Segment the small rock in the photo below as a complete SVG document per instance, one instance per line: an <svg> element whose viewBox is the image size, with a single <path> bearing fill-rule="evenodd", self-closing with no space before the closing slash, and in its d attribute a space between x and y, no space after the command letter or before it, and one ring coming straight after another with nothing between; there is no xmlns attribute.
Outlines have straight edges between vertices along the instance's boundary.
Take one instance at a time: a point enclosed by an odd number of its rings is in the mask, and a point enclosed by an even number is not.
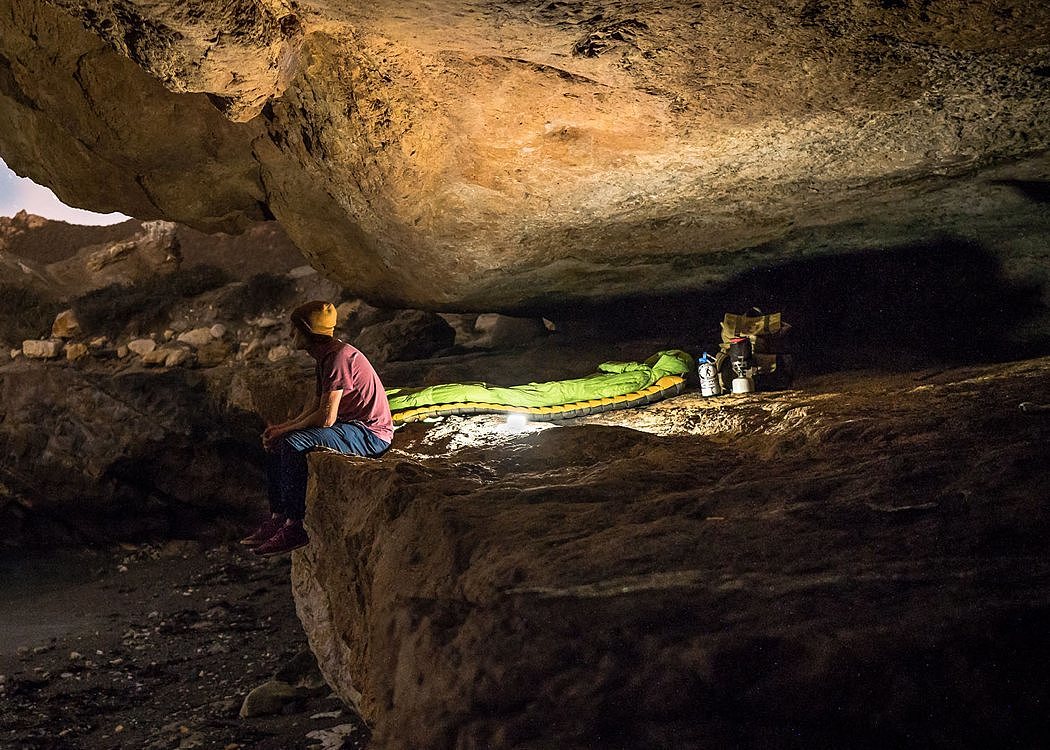
<svg viewBox="0 0 1050 750"><path fill-rule="evenodd" d="M334 710L336 711L322 712L310 715L310 720L331 719L338 718L342 716L342 710Z"/></svg>
<svg viewBox="0 0 1050 750"><path fill-rule="evenodd" d="M162 333L162 338L166 341L170 341L175 335L175 331L172 329L167 329Z"/></svg>
<svg viewBox="0 0 1050 750"><path fill-rule="evenodd" d="M116 352L118 359L124 359L129 355L130 351L127 345L121 345L117 347Z"/></svg>
<svg viewBox="0 0 1050 750"><path fill-rule="evenodd" d="M211 342L213 339L219 337L213 337L210 328L203 327L193 329L179 335L178 340L195 348L199 348Z"/></svg>
<svg viewBox="0 0 1050 750"><path fill-rule="evenodd" d="M168 540L158 551L158 556L162 558L169 558L180 557L187 558L200 552L200 543L189 540Z"/></svg>
<svg viewBox="0 0 1050 750"><path fill-rule="evenodd" d="M12 348L10 351L10 358L13 360L17 358L22 355L22 350L17 348Z"/></svg>
<svg viewBox="0 0 1050 750"><path fill-rule="evenodd" d="M78 333L80 328L79 322L73 310L69 308L57 314L52 326L52 338L69 339Z"/></svg>
<svg viewBox="0 0 1050 750"><path fill-rule="evenodd" d="M147 353L142 358L143 365L154 366L175 367L185 364L191 357L189 350L175 346L164 346Z"/></svg>
<svg viewBox="0 0 1050 750"><path fill-rule="evenodd" d="M75 660L83 658L81 654L79 652L75 651L71 651L69 655L69 659L71 660Z"/></svg>
<svg viewBox="0 0 1050 750"><path fill-rule="evenodd" d="M249 321L251 324L259 328L271 328L279 325L280 323L277 319L267 316L257 318L253 321Z"/></svg>
<svg viewBox="0 0 1050 750"><path fill-rule="evenodd" d="M53 339L47 339L43 340L27 340L23 342L22 351L25 356L29 358L50 359L57 358L62 351L63 343L61 340Z"/></svg>
<svg viewBox="0 0 1050 750"><path fill-rule="evenodd" d="M220 339L224 337L226 333L226 327L222 324L214 324L209 330L211 336L215 339Z"/></svg>
<svg viewBox="0 0 1050 750"><path fill-rule="evenodd" d="M88 355L89 351L88 346L82 343L70 343L65 347L66 357L68 361L76 361Z"/></svg>
<svg viewBox="0 0 1050 750"><path fill-rule="evenodd" d="M106 346L109 342L108 336L99 336L90 340L88 346L93 349L100 349Z"/></svg>
<svg viewBox="0 0 1050 750"><path fill-rule="evenodd" d="M291 355L291 349L283 344L270 349L267 355L268 360L271 362L276 362L286 358Z"/></svg>
<svg viewBox="0 0 1050 750"><path fill-rule="evenodd" d="M163 366L166 360L170 350L165 347L161 347L144 353L142 356L142 363L147 366Z"/></svg>
<svg viewBox="0 0 1050 750"><path fill-rule="evenodd" d="M185 365L191 360L192 356L191 352L182 348L171 349L165 360L165 366L170 368Z"/></svg>
<svg viewBox="0 0 1050 750"><path fill-rule="evenodd" d="M281 713L284 707L294 702L299 696L299 691L291 685L275 680L270 680L252 690L246 697L241 707L239 714L240 718L250 718Z"/></svg>
<svg viewBox="0 0 1050 750"><path fill-rule="evenodd" d="M355 316L360 308L367 304L360 300L351 300L342 302L336 306L337 317L337 321L342 322Z"/></svg>
<svg viewBox="0 0 1050 750"><path fill-rule="evenodd" d="M194 748L198 748L203 747L205 743L205 739L201 733L192 733L182 739L177 747L181 750L190 750Z"/></svg>
<svg viewBox="0 0 1050 750"><path fill-rule="evenodd" d="M358 335L364 327L390 320L395 316L395 312L374 307L359 299L341 302L336 308L337 314L337 325L341 333L352 338Z"/></svg>
<svg viewBox="0 0 1050 750"><path fill-rule="evenodd" d="M346 738L353 734L357 731L357 727L353 724L343 724L323 729L311 731L306 734L308 738L317 740L322 743L319 750L340 750L346 746Z"/></svg>
<svg viewBox="0 0 1050 750"><path fill-rule="evenodd" d="M197 362L198 366L206 368L216 366L222 364L230 354L230 347L226 342L219 340L214 340L209 343L199 348L197 352Z"/></svg>
<svg viewBox="0 0 1050 750"><path fill-rule="evenodd" d="M127 345L128 350L142 356L154 351L157 347L156 343L153 339L145 338L131 340Z"/></svg>
<svg viewBox="0 0 1050 750"><path fill-rule="evenodd" d="M232 697L221 702L222 704L221 709L223 714L229 716L237 715L242 705L242 700L238 697Z"/></svg>
<svg viewBox="0 0 1050 750"><path fill-rule="evenodd" d="M287 274L288 278L293 279L298 279L318 274L317 270L308 265L304 265L291 269Z"/></svg>

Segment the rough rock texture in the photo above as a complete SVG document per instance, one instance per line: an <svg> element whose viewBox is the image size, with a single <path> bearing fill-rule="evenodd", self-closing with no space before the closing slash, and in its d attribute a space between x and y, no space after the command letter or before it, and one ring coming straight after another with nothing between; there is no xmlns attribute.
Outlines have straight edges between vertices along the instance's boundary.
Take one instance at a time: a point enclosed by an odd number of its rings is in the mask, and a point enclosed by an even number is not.
<svg viewBox="0 0 1050 750"><path fill-rule="evenodd" d="M354 344L371 360L379 362L424 359L452 346L456 337L456 331L438 314L415 310L399 311L392 319L366 326L354 337Z"/></svg>
<svg viewBox="0 0 1050 750"><path fill-rule="evenodd" d="M326 678L346 700L357 700L375 727L374 748L473 748L972 747L1037 745L1047 730L1050 603L1045 541L1049 528L1050 465L1045 461L1050 419L1017 408L1050 387L1050 359L1033 362L910 374L837 376L808 382L805 390L707 401L694 394L643 410L616 413L523 435L510 433L501 419L465 419L399 432L395 447L379 461L315 454L307 520L314 542L294 556L293 580L299 613Z"/></svg>
<svg viewBox="0 0 1050 750"><path fill-rule="evenodd" d="M0 343L19 346L15 363L5 345L0 370L0 527L5 530L0 546L18 548L194 536L229 539L265 508L259 417L242 411L235 369L257 370L263 350L253 357L240 351L258 336L288 341L287 303L312 296L337 297L340 289L314 272L291 279L288 272L303 261L274 222L254 226L240 236L205 235L165 222L127 222L114 227L79 227L22 213L0 221L0 262L14 272L0 281ZM263 404L263 412L283 421L303 403L296 393L292 403ZM274 402L283 395L276 369L266 368L260 377L274 381ZM265 331L248 321L264 312L276 319ZM90 316L72 316L70 310L95 297ZM288 375L312 382L295 362ZM185 284L195 273L214 282ZM82 293L111 285L100 296ZM205 257L219 269L200 269ZM253 262L245 256L249 247L257 253ZM174 269L183 246L182 269Z"/></svg>
<svg viewBox="0 0 1050 750"><path fill-rule="evenodd" d="M126 240L83 248L73 257L47 265L44 270L48 277L54 280L58 288L68 295L79 294L111 284L131 284L174 271L182 260L174 223L162 221L142 223L141 231Z"/></svg>
<svg viewBox="0 0 1050 750"><path fill-rule="evenodd" d="M46 340L27 340L23 342L22 348L22 352L26 357L42 359L52 359L58 357L62 351L63 345L63 341L56 339L48 339Z"/></svg>
<svg viewBox="0 0 1050 750"><path fill-rule="evenodd" d="M244 228L249 220L276 215L313 265L367 298L427 309L546 310L584 299L694 289L747 268L797 256L916 243L947 234L987 245L1023 270L1037 264L1046 236L1050 6L1041 0L815 2L673 3L656 0L555 2L350 2L255 0L177 4L138 0L15 0L0 10L0 153L9 164L79 205L224 229Z"/></svg>
<svg viewBox="0 0 1050 750"><path fill-rule="evenodd" d="M5 530L3 546L30 546L201 535L215 537L230 533L264 508L261 450L256 445L257 423L226 404L225 380L218 374L210 384L200 373L177 370L156 373L89 371L58 365L40 366L26 361L0 369L0 519ZM227 481L233 471L239 479L234 484Z"/></svg>

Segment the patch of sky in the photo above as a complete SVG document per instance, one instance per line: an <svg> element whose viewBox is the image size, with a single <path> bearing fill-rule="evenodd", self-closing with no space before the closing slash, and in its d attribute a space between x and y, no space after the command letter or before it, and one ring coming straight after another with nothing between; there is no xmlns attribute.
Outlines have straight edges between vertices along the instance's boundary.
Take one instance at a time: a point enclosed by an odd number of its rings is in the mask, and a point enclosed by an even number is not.
<svg viewBox="0 0 1050 750"><path fill-rule="evenodd" d="M109 225L126 221L129 217L119 213L101 214L69 206L60 201L50 189L40 185L27 178L19 177L0 158L0 216L13 216L23 209L31 214L78 225Z"/></svg>

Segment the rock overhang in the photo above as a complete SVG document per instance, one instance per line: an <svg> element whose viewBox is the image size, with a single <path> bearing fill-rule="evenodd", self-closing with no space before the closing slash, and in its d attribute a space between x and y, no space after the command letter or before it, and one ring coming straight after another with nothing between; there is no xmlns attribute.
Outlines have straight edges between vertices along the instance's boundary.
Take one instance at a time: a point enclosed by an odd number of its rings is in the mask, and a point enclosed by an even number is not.
<svg viewBox="0 0 1050 750"><path fill-rule="evenodd" d="M147 218L170 218L208 229L235 230L258 218L276 216L313 264L346 287L376 301L442 309L538 310L622 296L695 290L759 264L804 254L895 245L947 234L977 240L996 234L1004 214L1044 234L1036 206L1018 197L1004 180L1045 181L1049 173L1050 9L1035 0L1006 3L745 3L729 7L652 2L370 4L197 3L188 10L144 1L91 3L63 0L54 4L15 3L0 21L1 153L15 168L53 186L67 200Z"/></svg>

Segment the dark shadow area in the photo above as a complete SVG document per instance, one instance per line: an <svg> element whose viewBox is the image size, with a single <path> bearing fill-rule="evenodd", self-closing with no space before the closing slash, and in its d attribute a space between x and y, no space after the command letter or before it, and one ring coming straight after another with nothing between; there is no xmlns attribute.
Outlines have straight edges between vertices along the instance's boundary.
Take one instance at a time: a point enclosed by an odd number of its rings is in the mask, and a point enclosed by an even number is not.
<svg viewBox="0 0 1050 750"><path fill-rule="evenodd" d="M1050 203L1050 181L1011 179L995 180L991 184L1006 186L1012 188L1031 201L1042 204Z"/></svg>
<svg viewBox="0 0 1050 750"><path fill-rule="evenodd" d="M566 327L611 341L632 338L659 339L696 353L716 350L720 341L720 322L725 312L744 313L753 306L765 312L783 311L784 320L792 325L792 347L804 372L816 373L853 368L903 369L937 365L1016 360L1050 353L1050 333L1018 335L1022 324L1046 313L1037 283L1019 284L1004 278L998 259L974 243L946 238L923 244L803 259L751 270L709 290L666 297L636 297L585 309L563 310Z"/></svg>

